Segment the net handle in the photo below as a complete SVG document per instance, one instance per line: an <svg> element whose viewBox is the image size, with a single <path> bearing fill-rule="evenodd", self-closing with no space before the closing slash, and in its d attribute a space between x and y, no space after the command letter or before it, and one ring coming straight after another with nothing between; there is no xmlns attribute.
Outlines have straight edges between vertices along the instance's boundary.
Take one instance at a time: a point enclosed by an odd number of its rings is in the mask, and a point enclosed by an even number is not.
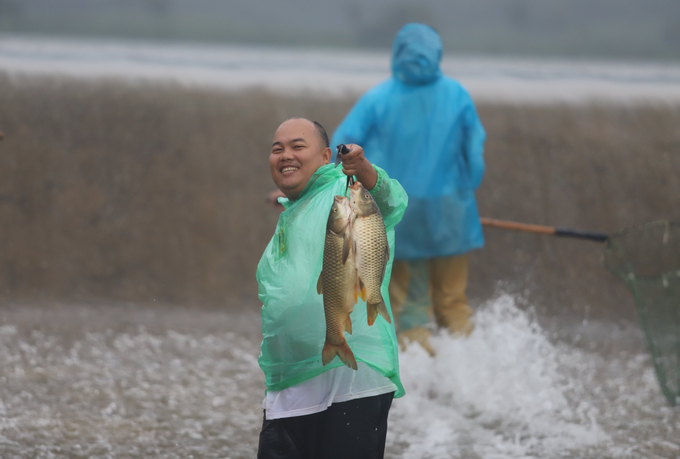
<svg viewBox="0 0 680 459"><path fill-rule="evenodd" d="M554 227L500 220L482 217L480 220L482 224L487 227L509 230L527 232L550 235L561 237L567 237L590 240L600 242L605 242L608 238L607 234L599 232L585 231L559 227Z"/></svg>

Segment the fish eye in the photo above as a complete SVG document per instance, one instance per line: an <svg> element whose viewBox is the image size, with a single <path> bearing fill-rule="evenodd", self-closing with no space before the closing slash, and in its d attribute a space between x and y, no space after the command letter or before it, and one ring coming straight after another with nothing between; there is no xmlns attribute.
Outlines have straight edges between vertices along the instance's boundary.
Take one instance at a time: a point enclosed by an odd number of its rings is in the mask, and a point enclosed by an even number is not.
<svg viewBox="0 0 680 459"><path fill-rule="evenodd" d="M369 194L365 194L365 198L368 199L369 198Z"/></svg>

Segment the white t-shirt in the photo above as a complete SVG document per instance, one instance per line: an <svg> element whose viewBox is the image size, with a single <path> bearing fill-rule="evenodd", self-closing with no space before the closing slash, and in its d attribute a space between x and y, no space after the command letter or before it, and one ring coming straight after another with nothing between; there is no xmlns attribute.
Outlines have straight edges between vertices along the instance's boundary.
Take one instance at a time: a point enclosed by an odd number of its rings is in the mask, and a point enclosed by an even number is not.
<svg viewBox="0 0 680 459"><path fill-rule="evenodd" d="M367 366L362 362L358 362L358 369L354 370L345 366L334 368L306 381L281 391L268 391L263 402L263 407L266 411L266 419L268 420L307 415L324 411L333 403L338 403L360 398L375 396L397 391L397 386L384 376Z"/></svg>

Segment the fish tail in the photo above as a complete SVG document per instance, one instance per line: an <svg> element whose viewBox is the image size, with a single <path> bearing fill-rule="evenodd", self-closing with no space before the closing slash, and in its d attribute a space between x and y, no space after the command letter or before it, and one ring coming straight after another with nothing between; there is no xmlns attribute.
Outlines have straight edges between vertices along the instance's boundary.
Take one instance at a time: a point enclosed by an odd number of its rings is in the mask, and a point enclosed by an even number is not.
<svg viewBox="0 0 680 459"><path fill-rule="evenodd" d="M392 323L387 309L384 301L381 297L381 301L378 303L367 303L367 313L368 325L371 326L373 325L379 313L388 323Z"/></svg>
<svg viewBox="0 0 680 459"><path fill-rule="evenodd" d="M345 365L357 371L357 363L353 353L349 347L346 341L338 345L331 344L326 340L322 352L322 362L324 366L330 363L337 355Z"/></svg>

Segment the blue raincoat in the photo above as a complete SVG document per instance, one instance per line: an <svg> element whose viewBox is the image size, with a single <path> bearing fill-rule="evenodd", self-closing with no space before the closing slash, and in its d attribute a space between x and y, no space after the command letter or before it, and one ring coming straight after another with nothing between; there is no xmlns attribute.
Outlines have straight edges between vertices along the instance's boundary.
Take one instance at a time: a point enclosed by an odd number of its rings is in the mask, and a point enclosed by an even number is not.
<svg viewBox="0 0 680 459"><path fill-rule="evenodd" d="M371 89L359 100L334 133L331 145L354 143L361 145L370 161L384 169L403 186L409 196L409 205L400 224L395 228L396 244L395 258L409 260L461 254L484 245L484 241L474 192L480 184L484 171L483 148L485 133L468 92L456 81L441 74L439 66L442 54L442 43L436 31L423 24L407 24L396 36L392 51L392 78Z"/></svg>

